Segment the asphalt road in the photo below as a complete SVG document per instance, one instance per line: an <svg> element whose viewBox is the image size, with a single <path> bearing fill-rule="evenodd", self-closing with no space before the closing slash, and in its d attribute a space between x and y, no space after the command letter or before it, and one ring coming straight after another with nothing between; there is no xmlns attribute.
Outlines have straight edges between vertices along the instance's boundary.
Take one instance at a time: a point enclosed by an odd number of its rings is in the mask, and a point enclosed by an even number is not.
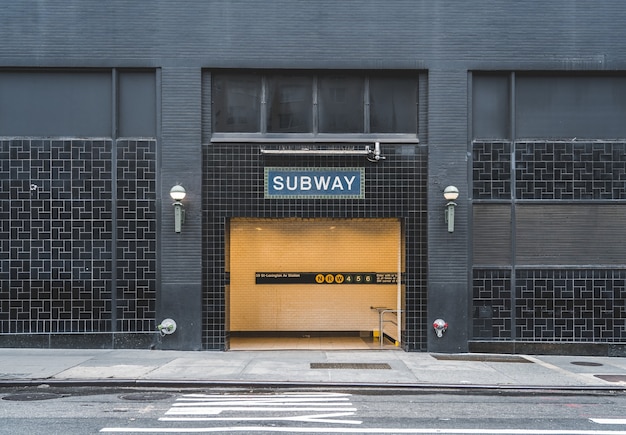
<svg viewBox="0 0 626 435"><path fill-rule="evenodd" d="M570 392L492 392L488 394L472 392L425 390L362 389L358 390L252 390L228 389L192 390L110 389L86 388L40 388L0 390L0 434L60 434L64 435L110 433L142 434L179 433L306 433L329 434L335 433L422 434L553 434L626 435L626 394L619 392L604 392L593 394Z"/></svg>

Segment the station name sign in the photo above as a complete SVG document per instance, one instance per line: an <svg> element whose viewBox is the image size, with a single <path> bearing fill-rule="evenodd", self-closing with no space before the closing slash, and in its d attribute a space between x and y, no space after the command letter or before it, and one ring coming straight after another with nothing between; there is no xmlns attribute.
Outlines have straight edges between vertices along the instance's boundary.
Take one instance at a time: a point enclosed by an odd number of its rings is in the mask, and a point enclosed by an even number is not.
<svg viewBox="0 0 626 435"><path fill-rule="evenodd" d="M365 183L365 168L301 168L279 167L266 167L264 176L265 198L274 199L300 198L317 199L325 199L329 198L340 199L363 199L365 195L364 187Z"/></svg>
<svg viewBox="0 0 626 435"><path fill-rule="evenodd" d="M255 284L397 284L397 273L391 272L294 272L255 272Z"/></svg>

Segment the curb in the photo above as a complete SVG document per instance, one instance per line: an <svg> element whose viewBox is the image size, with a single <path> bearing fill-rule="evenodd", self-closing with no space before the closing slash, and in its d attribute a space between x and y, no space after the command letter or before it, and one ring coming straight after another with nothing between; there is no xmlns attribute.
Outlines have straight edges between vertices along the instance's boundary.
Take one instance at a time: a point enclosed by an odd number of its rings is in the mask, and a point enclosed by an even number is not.
<svg viewBox="0 0 626 435"><path fill-rule="evenodd" d="M542 385L453 384L399 383L350 383L338 382L320 383L289 381L251 381L229 380L154 380L132 379L26 379L24 380L0 380L0 388L33 387L51 386L60 387L157 388L199 389L208 388L247 388L270 389L378 389L426 392L430 391L442 393L475 392L508 392L544 394L583 392L587 394L617 394L626 393L626 385L614 386L610 385L582 386L556 385L552 386Z"/></svg>

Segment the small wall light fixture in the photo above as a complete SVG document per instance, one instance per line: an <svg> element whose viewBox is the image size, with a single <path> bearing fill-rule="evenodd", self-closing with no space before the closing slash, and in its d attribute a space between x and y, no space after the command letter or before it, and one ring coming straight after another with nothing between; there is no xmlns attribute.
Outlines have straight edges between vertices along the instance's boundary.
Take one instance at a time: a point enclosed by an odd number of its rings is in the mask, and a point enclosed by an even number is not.
<svg viewBox="0 0 626 435"><path fill-rule="evenodd" d="M181 201L186 197L186 191L183 186L177 184L171 188L170 193L171 198L174 200L173 207L174 205L175 229L175 233L181 233L182 229L182 224L184 221L185 216L185 212L184 207Z"/></svg>
<svg viewBox="0 0 626 435"><path fill-rule="evenodd" d="M444 189L444 198L448 201L446 205L445 214L445 220L448 225L448 232L454 232L454 218L455 208L457 204L454 201L459 197L459 191L457 187L451 185Z"/></svg>
<svg viewBox="0 0 626 435"><path fill-rule="evenodd" d="M170 318L166 318L168 319L164 319L157 327L157 330L160 332L161 336L169 335L174 333L177 329L177 325L175 321Z"/></svg>

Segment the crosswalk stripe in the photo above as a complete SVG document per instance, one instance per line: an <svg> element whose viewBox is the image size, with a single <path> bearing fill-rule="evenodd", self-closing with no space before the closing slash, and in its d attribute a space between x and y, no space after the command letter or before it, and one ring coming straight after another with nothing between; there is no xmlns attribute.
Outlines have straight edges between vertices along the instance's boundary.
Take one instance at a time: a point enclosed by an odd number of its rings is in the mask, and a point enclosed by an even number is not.
<svg viewBox="0 0 626 435"><path fill-rule="evenodd" d="M254 395L246 394L248 395L226 394L222 395L218 394L200 394L197 393L193 394L187 394L176 400L208 399L207 400L213 399L222 400L232 399L230 398L239 399L257 400L260 398L266 398L270 399L279 398L292 398L296 399L305 398L309 398L313 399L318 398L321 400L338 399L342 399L347 400L350 396L350 394L344 393L315 393L301 394L297 393L283 394L259 395Z"/></svg>
<svg viewBox="0 0 626 435"><path fill-rule="evenodd" d="M258 405L256 406L268 405L266 406L275 405L289 405L291 404L301 406L305 406L309 405L316 406L326 406L330 407L343 406L350 406L350 402L341 402L339 403L335 402L331 403L312 401L286 401L280 400L278 401L212 401L208 402L204 401L187 401L174 403L173 406L177 407L196 406L201 405L209 407L210 406L231 406L236 405L243 406Z"/></svg>
<svg viewBox="0 0 626 435"><path fill-rule="evenodd" d="M215 408L197 407L174 408L174 407L166 412L166 415L171 414L212 414L219 413L223 411L244 411L267 412L280 412L284 411L303 412L313 412L328 411L329 407L251 407L219 407ZM357 408L342 408L342 411L351 411L356 412Z"/></svg>

